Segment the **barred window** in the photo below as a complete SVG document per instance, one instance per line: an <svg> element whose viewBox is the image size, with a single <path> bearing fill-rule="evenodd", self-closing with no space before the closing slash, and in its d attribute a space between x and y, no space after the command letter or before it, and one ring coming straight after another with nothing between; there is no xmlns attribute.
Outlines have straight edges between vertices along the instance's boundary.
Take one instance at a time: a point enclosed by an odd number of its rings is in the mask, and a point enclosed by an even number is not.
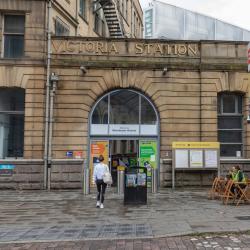
<svg viewBox="0 0 250 250"><path fill-rule="evenodd" d="M83 18L86 18L86 0L80 0L79 13Z"/></svg>
<svg viewBox="0 0 250 250"><path fill-rule="evenodd" d="M23 157L24 139L24 101L25 91L20 88L0 88L0 159L8 157Z"/></svg>
<svg viewBox="0 0 250 250"><path fill-rule="evenodd" d="M237 94L233 93L223 93L218 96L218 140L221 144L221 156L230 157L242 156L243 139L243 129L242 122L243 124L242 103L242 95Z"/></svg>
<svg viewBox="0 0 250 250"><path fill-rule="evenodd" d="M56 18L55 21L55 35L58 36L69 36L69 28L63 21L58 18Z"/></svg>
<svg viewBox="0 0 250 250"><path fill-rule="evenodd" d="M25 22L25 16L23 15L5 15L4 18L4 57L7 58L19 58L24 56L24 42Z"/></svg>

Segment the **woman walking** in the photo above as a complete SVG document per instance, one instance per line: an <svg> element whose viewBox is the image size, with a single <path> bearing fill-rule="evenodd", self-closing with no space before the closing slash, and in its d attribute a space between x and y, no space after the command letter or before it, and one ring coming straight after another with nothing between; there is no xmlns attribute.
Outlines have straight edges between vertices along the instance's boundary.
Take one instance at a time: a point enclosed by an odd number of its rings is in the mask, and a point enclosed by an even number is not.
<svg viewBox="0 0 250 250"><path fill-rule="evenodd" d="M93 176L93 178L96 184L97 188L97 192L98 192L97 196L97 200L96 207L104 208L104 198L105 192L107 185L104 181L103 178L105 173L108 172L109 172L108 166L107 165L103 163L104 159L103 155L100 155L99 158L99 163L95 166Z"/></svg>

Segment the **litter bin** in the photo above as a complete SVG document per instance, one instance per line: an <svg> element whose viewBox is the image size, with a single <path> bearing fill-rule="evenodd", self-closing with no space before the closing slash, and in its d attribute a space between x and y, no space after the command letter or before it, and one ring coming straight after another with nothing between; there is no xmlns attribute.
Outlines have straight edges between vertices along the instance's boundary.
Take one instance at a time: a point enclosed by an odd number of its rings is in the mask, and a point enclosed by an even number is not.
<svg viewBox="0 0 250 250"><path fill-rule="evenodd" d="M125 205L130 204L139 205L143 204L147 204L147 168L143 167L130 167L125 169L124 182L124 203Z"/></svg>

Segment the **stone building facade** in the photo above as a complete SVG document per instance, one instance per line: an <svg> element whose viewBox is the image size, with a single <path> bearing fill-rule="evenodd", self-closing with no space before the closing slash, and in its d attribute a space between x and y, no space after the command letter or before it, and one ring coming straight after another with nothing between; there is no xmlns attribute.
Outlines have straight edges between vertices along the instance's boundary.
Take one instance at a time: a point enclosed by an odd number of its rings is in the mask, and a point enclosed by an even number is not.
<svg viewBox="0 0 250 250"><path fill-rule="evenodd" d="M81 37L69 36L63 37L53 36L51 43L51 57L48 82L46 58L46 8L45 1L17 1L3 0L0 4L2 22L1 31L2 58L0 60L0 150L0 188L25 189L38 189L49 188L83 188L84 170L89 169L93 163L92 153L96 150L94 142L107 142L108 148L107 159L113 160L110 151L116 152L119 161L122 153L126 152L126 158L130 154L138 160L138 146L141 141L154 141L156 156L153 157L159 174L159 186L164 187L171 186L172 156L172 141L221 142L221 155L220 159L221 171L225 173L232 164L239 164L249 173L250 147L248 117L249 110L248 101L250 96L249 92L250 76L247 72L247 44L243 42L208 42L151 40L120 38ZM202 171L198 169L194 171L179 171L176 176L176 185L210 185L217 171ZM15 59L12 55L13 43L8 43L12 36L24 41L23 56ZM13 20L8 20L8 16L12 9L17 9L20 17L25 13L25 19L18 17ZM50 117L46 115L46 97L50 99ZM13 29L12 24L25 22L24 28ZM47 149L51 154L45 155L45 143L51 142ZM46 137L46 126L50 128ZM49 83L49 96L47 96L47 89ZM75 1L64 1L71 3Z"/></svg>

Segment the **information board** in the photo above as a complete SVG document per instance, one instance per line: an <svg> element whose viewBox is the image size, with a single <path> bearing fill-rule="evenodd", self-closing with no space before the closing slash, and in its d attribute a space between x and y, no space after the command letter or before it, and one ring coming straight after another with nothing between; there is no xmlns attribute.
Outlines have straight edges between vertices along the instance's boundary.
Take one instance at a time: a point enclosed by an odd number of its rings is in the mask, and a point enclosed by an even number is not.
<svg viewBox="0 0 250 250"><path fill-rule="evenodd" d="M190 152L190 167L193 168L199 168L203 167L203 151L201 150L192 150L188 151Z"/></svg>
<svg viewBox="0 0 250 250"><path fill-rule="evenodd" d="M172 145L173 152L172 153L173 157L172 168L172 187L175 188L175 172L177 168L177 170L190 171L194 170L197 172L201 171L200 173L201 175L203 170L217 170L218 176L220 176L220 169L219 158L220 146L219 142L173 142Z"/></svg>
<svg viewBox="0 0 250 250"><path fill-rule="evenodd" d="M208 168L216 168L218 164L218 162L217 151L215 150L205 150L205 167Z"/></svg>
<svg viewBox="0 0 250 250"><path fill-rule="evenodd" d="M175 149L175 168L187 168L189 167L189 163L188 160L189 162L188 150L177 149L176 151Z"/></svg>

